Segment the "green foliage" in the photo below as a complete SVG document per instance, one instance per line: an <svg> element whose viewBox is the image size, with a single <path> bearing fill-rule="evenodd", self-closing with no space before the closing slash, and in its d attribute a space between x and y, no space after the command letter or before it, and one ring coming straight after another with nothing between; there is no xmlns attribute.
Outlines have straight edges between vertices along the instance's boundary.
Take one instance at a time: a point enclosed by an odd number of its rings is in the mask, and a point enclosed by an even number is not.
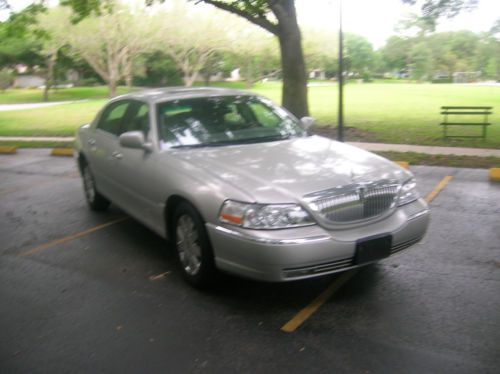
<svg viewBox="0 0 500 374"><path fill-rule="evenodd" d="M421 19L431 27L434 29L439 18L444 17L450 18L454 17L463 11L467 11L473 9L477 6L479 0L425 0L419 4L421 4ZM416 4L418 0L401 0L405 3L412 4L412 5Z"/></svg>
<svg viewBox="0 0 500 374"><path fill-rule="evenodd" d="M386 66L389 70L396 71L403 71L407 66L408 61L411 48L411 42L409 38L405 38L398 36L391 36L387 41L385 45L381 50L382 58Z"/></svg>
<svg viewBox="0 0 500 374"><path fill-rule="evenodd" d="M174 61L169 56L162 52L157 51L143 56L143 64L145 68L144 74L142 76L134 78L134 83L139 86L157 87L168 86L177 86L182 85L182 77Z"/></svg>
<svg viewBox="0 0 500 374"><path fill-rule="evenodd" d="M350 33L345 33L345 67L346 71L353 72L360 76L366 71L370 70L372 68L374 60L374 52L371 44L365 37Z"/></svg>
<svg viewBox="0 0 500 374"><path fill-rule="evenodd" d="M38 52L40 48L40 42L36 36L31 33L30 28L35 22L37 15L46 10L41 4L32 4L21 11L17 13L12 14L7 21L0 23L0 66L7 66L22 63L31 66L44 63Z"/></svg>

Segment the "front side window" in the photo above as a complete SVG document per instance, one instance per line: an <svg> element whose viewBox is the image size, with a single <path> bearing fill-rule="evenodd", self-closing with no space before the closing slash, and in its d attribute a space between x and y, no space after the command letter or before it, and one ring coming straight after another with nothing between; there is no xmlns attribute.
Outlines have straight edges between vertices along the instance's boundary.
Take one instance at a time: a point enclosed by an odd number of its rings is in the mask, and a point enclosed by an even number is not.
<svg viewBox="0 0 500 374"><path fill-rule="evenodd" d="M127 119L123 123L121 132L136 131L140 131L144 133L146 139L149 131L149 108L146 103L138 102L134 102L130 111L130 114L127 115Z"/></svg>
<svg viewBox="0 0 500 374"><path fill-rule="evenodd" d="M114 103L107 108L106 108L99 121L97 128L104 131L116 136L120 135L121 131L121 125L124 117L129 105L129 101L124 101L120 102Z"/></svg>
<svg viewBox="0 0 500 374"><path fill-rule="evenodd" d="M216 145L253 143L282 140L292 137L305 136L306 132L300 125L299 121L284 110L263 99L249 96L224 96L220 97L196 98L171 101L158 104L157 108L158 122L161 145L167 147L218 146Z"/></svg>

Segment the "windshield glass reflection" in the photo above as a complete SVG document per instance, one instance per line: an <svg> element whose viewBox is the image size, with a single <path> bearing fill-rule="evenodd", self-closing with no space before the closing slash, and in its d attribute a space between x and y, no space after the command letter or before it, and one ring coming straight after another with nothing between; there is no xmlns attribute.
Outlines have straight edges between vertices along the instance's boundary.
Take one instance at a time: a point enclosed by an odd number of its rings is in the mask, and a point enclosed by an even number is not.
<svg viewBox="0 0 500 374"><path fill-rule="evenodd" d="M224 96L220 97L197 98L178 100L158 104L157 111L160 140L162 148L183 147L216 146L220 145L254 143L288 139L294 137L307 136L306 132L301 126L299 121L284 110L263 99L249 96Z"/></svg>

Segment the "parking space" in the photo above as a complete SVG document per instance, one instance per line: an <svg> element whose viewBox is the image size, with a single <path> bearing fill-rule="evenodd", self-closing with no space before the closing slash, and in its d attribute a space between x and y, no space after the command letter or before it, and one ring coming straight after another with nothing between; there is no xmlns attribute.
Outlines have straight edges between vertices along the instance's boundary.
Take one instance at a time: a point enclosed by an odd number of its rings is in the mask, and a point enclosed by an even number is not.
<svg viewBox="0 0 500 374"><path fill-rule="evenodd" d="M498 372L500 358L500 184L489 183L487 170L432 167L410 167L418 179L422 196L430 196L435 191L432 202L432 222L427 235L421 243L393 257L355 272L340 286L344 274L285 284L255 282L223 275L214 290L208 293L196 291L184 283L176 267L172 250L164 241L115 207L102 214L91 213L84 202L81 184L74 161L66 158L50 158L46 149L0 157L0 332L0 372L272 372L352 372L373 373L400 372L411 373L434 372ZM291 332L281 330L328 288L333 291L315 305L316 309Z"/></svg>

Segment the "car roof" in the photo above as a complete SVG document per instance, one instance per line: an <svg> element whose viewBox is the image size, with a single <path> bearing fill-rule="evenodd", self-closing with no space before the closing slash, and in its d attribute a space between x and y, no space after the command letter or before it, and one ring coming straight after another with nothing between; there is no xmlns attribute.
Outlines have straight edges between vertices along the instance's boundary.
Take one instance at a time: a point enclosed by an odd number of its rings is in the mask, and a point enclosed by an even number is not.
<svg viewBox="0 0 500 374"><path fill-rule="evenodd" d="M206 87L170 87L166 88L149 89L130 93L117 97L112 101L116 101L126 99L132 99L146 101L152 103L182 99L204 97L231 96L239 96L243 95L248 96L252 96L256 94L238 90L224 88Z"/></svg>

